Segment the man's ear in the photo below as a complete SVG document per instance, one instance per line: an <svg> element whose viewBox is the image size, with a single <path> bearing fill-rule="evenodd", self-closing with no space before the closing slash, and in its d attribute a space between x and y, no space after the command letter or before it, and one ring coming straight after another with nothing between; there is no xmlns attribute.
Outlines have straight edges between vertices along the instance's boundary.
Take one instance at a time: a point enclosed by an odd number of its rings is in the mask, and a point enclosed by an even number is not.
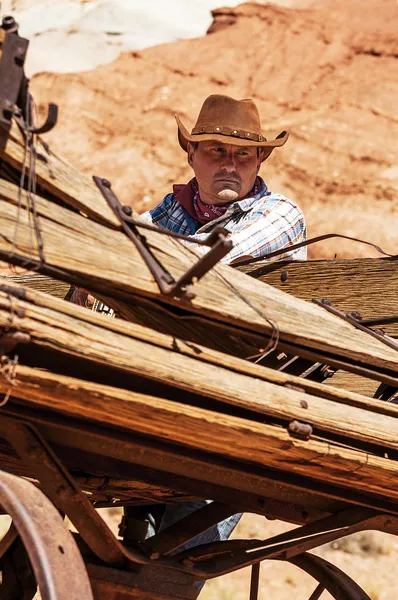
<svg viewBox="0 0 398 600"><path fill-rule="evenodd" d="M188 155L187 160L188 160L188 164L193 168L193 159L194 149L191 143L188 142L187 147L187 151Z"/></svg>

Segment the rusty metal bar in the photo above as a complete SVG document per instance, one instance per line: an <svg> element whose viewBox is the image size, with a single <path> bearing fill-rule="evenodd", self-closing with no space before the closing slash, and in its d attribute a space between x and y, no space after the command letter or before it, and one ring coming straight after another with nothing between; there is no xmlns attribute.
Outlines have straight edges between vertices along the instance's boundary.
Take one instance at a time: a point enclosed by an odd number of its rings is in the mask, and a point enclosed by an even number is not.
<svg viewBox="0 0 398 600"><path fill-rule="evenodd" d="M24 64L29 43L28 40L19 36L17 25L12 17L5 17L2 22L2 27L6 32L0 60L0 138L4 144L11 126L12 120L18 100L24 102L27 92L27 81L24 72ZM24 92L25 98L21 98L21 92Z"/></svg>
<svg viewBox="0 0 398 600"><path fill-rule="evenodd" d="M177 296L184 296L188 299L192 299L195 295L187 288L192 284L200 279L220 261L233 247L232 241L227 239L228 232L223 227L215 228L209 235L206 240L197 241L192 237L176 235L166 230L151 226L131 218L132 209L122 205L111 188L111 183L107 180L94 175L93 179L105 199L120 221L123 230L136 247L153 276L161 292L166 295ZM202 245L209 246L210 250L202 257L177 281L173 277L155 256L147 244L146 239L138 230L139 226L173 237Z"/></svg>
<svg viewBox="0 0 398 600"><path fill-rule="evenodd" d="M394 341L394 339L389 337L369 328L361 323L361 321L354 317L353 314L345 313L337 309L332 306L330 301L326 299L318 300L313 298L312 302L325 309L329 312L341 318L349 323L358 329L367 333L373 337L377 339L388 346L398 351L398 342Z"/></svg>
<svg viewBox="0 0 398 600"><path fill-rule="evenodd" d="M31 483L13 475L0 471L0 503L11 517L20 536L30 560L43 600L59 600L66 597L70 600L93 600L91 588L82 557L71 534L67 529L60 515L56 509L40 490Z"/></svg>
<svg viewBox="0 0 398 600"><path fill-rule="evenodd" d="M250 600L258 600L259 585L260 569L260 563L252 564L251 573L250 596Z"/></svg>
<svg viewBox="0 0 398 600"><path fill-rule="evenodd" d="M178 555L181 561L190 560L194 566L195 570L201 571L207 578L216 577L267 559L288 559L323 544L364 529L378 529L381 519L390 519L385 515L381 515L369 509L348 509L348 510L263 541L247 541L244 548L241 540L222 543L205 544L182 552ZM224 556L219 556L216 562L210 558L219 554Z"/></svg>
<svg viewBox="0 0 398 600"><path fill-rule="evenodd" d="M322 583L320 583L311 595L309 599L310 600L319 600L320 597L325 589L325 588Z"/></svg>

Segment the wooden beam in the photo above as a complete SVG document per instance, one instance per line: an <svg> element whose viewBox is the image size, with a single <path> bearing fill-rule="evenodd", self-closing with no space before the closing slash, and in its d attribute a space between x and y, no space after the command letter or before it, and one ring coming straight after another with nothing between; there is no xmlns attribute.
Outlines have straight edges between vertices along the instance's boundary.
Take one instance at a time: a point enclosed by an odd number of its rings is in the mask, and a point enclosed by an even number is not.
<svg viewBox="0 0 398 600"><path fill-rule="evenodd" d="M314 298L328 298L336 308L346 312L360 312L364 318L370 318L398 315L398 256L393 258L369 258L342 260L286 261L271 262L261 261L236 268L240 271L266 283L304 300L310 301ZM396 323L380 326L389 335L398 337L398 317Z"/></svg>
<svg viewBox="0 0 398 600"><path fill-rule="evenodd" d="M49 409L55 414L73 416L100 424L106 423L117 430L141 434L185 447L255 465L284 471L341 487L380 496L391 501L398 500L397 461L356 449L352 449L316 438L305 441L293 437L283 428L265 423L197 407L118 388L96 384L35 369L30 370L21 366L18 370L15 395L26 400L28 406L44 410ZM393 434L394 425L386 428L385 417L383 423L384 435ZM18 411L22 417L24 412L21 407ZM347 424L352 426L352 422L348 417Z"/></svg>
<svg viewBox="0 0 398 600"><path fill-rule="evenodd" d="M117 227L119 223L113 212L104 201L97 187L88 178L49 149L38 137L36 143L37 157L34 161L34 167L37 184L47 191L75 209L96 219ZM25 152L23 137L17 125L14 121L4 148L0 148L0 158L18 170L22 170L24 164L29 164L31 155L29 149Z"/></svg>

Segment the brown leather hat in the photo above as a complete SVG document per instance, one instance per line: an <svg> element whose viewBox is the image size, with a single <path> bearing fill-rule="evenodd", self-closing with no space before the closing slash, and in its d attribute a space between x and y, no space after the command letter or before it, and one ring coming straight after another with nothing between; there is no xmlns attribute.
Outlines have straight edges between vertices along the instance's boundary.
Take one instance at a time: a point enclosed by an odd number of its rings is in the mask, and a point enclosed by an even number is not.
<svg viewBox="0 0 398 600"><path fill-rule="evenodd" d="M268 148L269 150L265 157L268 157L274 148L284 145L290 135L284 130L273 140L269 142L262 132L259 114L256 106L251 99L236 100L226 95L210 95L204 102L200 111L197 121L190 134L177 115L175 115L178 127L178 137L181 148L186 151L188 142L197 142L213 140L240 146L250 146Z"/></svg>

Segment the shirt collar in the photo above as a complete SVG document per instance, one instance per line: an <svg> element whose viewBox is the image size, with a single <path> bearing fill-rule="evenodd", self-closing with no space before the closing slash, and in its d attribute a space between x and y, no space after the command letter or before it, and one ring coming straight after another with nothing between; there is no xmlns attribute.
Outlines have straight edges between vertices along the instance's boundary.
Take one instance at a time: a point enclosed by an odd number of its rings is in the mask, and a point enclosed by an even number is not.
<svg viewBox="0 0 398 600"><path fill-rule="evenodd" d="M193 206L192 199L195 191L194 184L194 177L186 184L175 184L173 187L173 194L178 201L187 211L190 215L195 218L195 213ZM268 191L267 185L261 177L257 176L260 183L260 189L258 193L253 196L234 202L229 206L225 214L230 214L239 210L243 212L249 211L253 204L264 196Z"/></svg>

